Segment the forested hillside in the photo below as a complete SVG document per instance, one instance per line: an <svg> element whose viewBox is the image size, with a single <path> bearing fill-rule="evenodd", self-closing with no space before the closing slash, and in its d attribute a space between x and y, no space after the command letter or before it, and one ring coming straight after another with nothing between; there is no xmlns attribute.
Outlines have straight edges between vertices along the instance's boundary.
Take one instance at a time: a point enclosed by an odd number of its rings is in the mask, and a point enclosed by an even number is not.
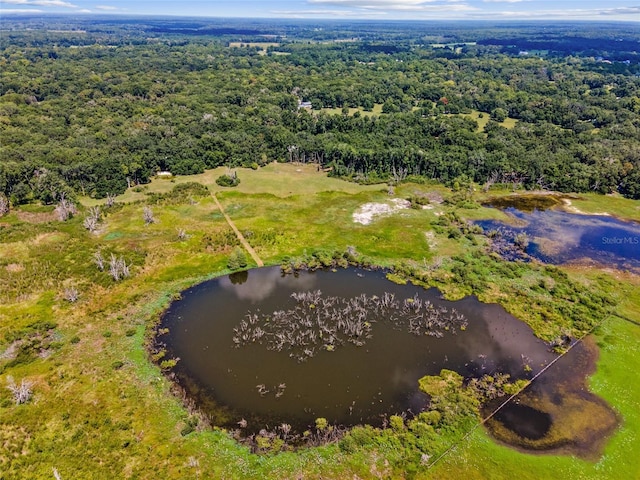
<svg viewBox="0 0 640 480"><path fill-rule="evenodd" d="M390 41L393 35L383 30L374 38L349 37L349 41L318 42L302 34L274 35L267 47L248 43L232 49L229 42L241 39L264 40L255 28L181 30L168 33L157 25L144 29L129 25L74 25L66 31L26 31L16 28L2 35L0 99L0 190L14 205L38 199L51 204L62 192L100 197L121 192L129 185L147 182L160 169L184 176L222 165L258 166L273 161L316 161L336 175L362 182L376 182L409 175L445 182L510 183L517 187L580 192L617 192L640 199L640 69L636 51L628 53L639 40L627 37L620 45L626 52L611 52L614 61L588 55L602 53L592 49L575 55L561 51L533 55L508 46L507 32L476 30L466 43L429 43L460 39L453 28L449 35L429 36L429 27L413 25L403 40ZM616 33L599 30L602 44L609 48ZM299 108L299 102L311 102L312 109Z"/></svg>

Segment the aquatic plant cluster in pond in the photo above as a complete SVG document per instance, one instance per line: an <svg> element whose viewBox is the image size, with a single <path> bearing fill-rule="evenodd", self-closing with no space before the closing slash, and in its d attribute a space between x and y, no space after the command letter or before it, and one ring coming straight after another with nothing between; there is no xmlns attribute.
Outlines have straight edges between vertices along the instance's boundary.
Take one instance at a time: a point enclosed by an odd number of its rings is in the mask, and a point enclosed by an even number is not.
<svg viewBox="0 0 640 480"><path fill-rule="evenodd" d="M336 347L348 342L361 347L372 335L372 323L385 318L398 328L406 328L408 332L417 335L427 335L440 338L447 332L454 333L458 330L466 329L468 322L464 315L453 308L435 305L428 300L424 300L416 294L411 298L400 300L392 293L386 292L380 296L362 294L356 297L346 298L335 296L324 296L320 290L302 292L295 292L290 295L297 302L293 309L285 310L277 310L269 314L249 312L234 330L233 342L238 347L254 343L264 344L269 350L289 352L289 356L303 361L314 356L319 350L334 351Z"/></svg>

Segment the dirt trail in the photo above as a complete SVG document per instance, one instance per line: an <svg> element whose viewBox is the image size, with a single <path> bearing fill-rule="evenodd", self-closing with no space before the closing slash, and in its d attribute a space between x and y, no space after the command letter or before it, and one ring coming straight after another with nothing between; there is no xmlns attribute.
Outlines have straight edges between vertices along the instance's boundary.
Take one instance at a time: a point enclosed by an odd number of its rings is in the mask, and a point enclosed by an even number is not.
<svg viewBox="0 0 640 480"><path fill-rule="evenodd" d="M222 206L214 193L212 193L213 199L229 225L235 233L238 239L246 250L250 255L259 267L264 266L264 263L259 257L255 251L235 225L231 219L225 212Z"/></svg>

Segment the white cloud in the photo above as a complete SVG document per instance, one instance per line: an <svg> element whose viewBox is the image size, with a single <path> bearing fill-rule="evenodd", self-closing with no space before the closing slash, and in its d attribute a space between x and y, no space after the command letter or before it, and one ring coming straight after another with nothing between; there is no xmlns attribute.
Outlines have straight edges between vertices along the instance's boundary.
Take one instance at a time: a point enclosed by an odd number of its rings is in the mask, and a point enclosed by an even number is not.
<svg viewBox="0 0 640 480"><path fill-rule="evenodd" d="M633 15L640 15L640 6L626 7L604 6L600 8L566 8L567 2L563 5L558 1L557 8L535 9L533 0L485 0L473 2L466 0L306 0L307 5L326 6L327 10L317 9L311 9L307 11L280 11L271 13L289 16L336 16L347 17L368 16L373 12L382 12L386 15L399 18L422 18L426 16L435 18L481 19L485 18L504 19L565 19L569 18L590 19L596 19L605 16L619 19L627 17L631 20ZM500 10L499 4L514 6L512 10ZM529 8L524 8L526 3Z"/></svg>
<svg viewBox="0 0 640 480"><path fill-rule="evenodd" d="M635 7L624 7L604 9L600 11L600 15L640 15L640 5Z"/></svg>
<svg viewBox="0 0 640 480"><path fill-rule="evenodd" d="M1 10L0 8L0 12L5 13L43 13L43 10L37 9L8 9L2 8Z"/></svg>
<svg viewBox="0 0 640 480"><path fill-rule="evenodd" d="M2 3L16 5L30 5L48 7L58 7L73 8L77 8L77 6L68 2L61 0L2 0L1 4Z"/></svg>
<svg viewBox="0 0 640 480"><path fill-rule="evenodd" d="M94 7L99 10L109 11L113 11L118 10L120 9L117 7L106 5L99 5Z"/></svg>
<svg viewBox="0 0 640 480"><path fill-rule="evenodd" d="M593 19L602 16L613 16L636 15L640 14L640 7L621 7L617 8L578 9L537 10L517 11L495 11L478 13L477 16L482 16L495 18L542 19L574 18L589 19Z"/></svg>
<svg viewBox="0 0 640 480"><path fill-rule="evenodd" d="M353 11L355 10L279 10L269 12L275 15L280 15L290 17L296 17L303 18L306 16L333 17L355 17L372 16L383 15L386 13L381 11L361 10Z"/></svg>
<svg viewBox="0 0 640 480"><path fill-rule="evenodd" d="M336 5L352 7L374 8L375 7L390 9L407 6L414 6L426 3L433 3L437 0L307 0L311 3L331 4Z"/></svg>
<svg viewBox="0 0 640 480"><path fill-rule="evenodd" d="M460 0L307 0L311 4L319 4L350 8L356 8L370 10L414 11L417 12L465 12L478 10L476 8Z"/></svg>

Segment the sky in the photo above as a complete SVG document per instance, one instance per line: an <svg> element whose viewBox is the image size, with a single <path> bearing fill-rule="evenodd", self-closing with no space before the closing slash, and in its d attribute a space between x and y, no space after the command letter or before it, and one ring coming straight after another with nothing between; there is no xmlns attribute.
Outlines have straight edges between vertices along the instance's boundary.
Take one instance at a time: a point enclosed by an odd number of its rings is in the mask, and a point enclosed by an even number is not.
<svg viewBox="0 0 640 480"><path fill-rule="evenodd" d="M429 20L453 19L464 20L502 20L519 19L542 20L605 20L640 21L640 0L269 0L265 1L247 0L25 0L0 0L0 23L2 14L17 13L66 13L73 14L84 13L134 15L163 15L227 17L302 18L332 19Z"/></svg>

